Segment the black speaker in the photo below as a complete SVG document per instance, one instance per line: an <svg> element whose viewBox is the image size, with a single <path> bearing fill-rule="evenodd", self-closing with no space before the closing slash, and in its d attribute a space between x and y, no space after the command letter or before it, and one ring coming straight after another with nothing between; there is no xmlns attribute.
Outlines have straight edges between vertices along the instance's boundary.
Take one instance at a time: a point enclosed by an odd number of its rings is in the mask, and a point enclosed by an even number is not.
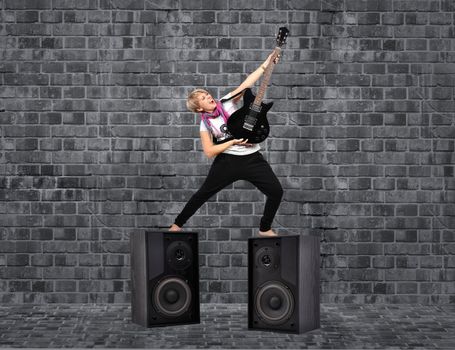
<svg viewBox="0 0 455 350"><path fill-rule="evenodd" d="M144 231L132 233L130 239L131 256L132 322L148 327L196 323L200 323L199 294L198 237L196 232L171 232L167 231L157 232Z"/></svg>
<svg viewBox="0 0 455 350"><path fill-rule="evenodd" d="M320 267L319 238L314 236L302 236L294 235L262 238L249 238L248 243L248 325L249 329L281 331L292 333L303 333L320 327L320 299L319 295Z"/></svg>

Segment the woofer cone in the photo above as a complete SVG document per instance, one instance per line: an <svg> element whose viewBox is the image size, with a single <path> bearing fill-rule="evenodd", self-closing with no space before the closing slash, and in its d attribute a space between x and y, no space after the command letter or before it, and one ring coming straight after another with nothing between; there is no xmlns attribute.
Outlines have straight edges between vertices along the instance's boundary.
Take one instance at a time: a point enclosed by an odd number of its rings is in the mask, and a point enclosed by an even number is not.
<svg viewBox="0 0 455 350"><path fill-rule="evenodd" d="M294 298L289 288L280 282L274 281L270 281L259 287L255 295L255 309L257 314L265 323L270 324L277 325L285 323L291 316L294 310Z"/></svg>
<svg viewBox="0 0 455 350"><path fill-rule="evenodd" d="M185 313L191 305L192 295L191 290L185 280L177 277L168 277L159 282L156 286L153 295L153 303L158 312L167 317L177 317Z"/></svg>

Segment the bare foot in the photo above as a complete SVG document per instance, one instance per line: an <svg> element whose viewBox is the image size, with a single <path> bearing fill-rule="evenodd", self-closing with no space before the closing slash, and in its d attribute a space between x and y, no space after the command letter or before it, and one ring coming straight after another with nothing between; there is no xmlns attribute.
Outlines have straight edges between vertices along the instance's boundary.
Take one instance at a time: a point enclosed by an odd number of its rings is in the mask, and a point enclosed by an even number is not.
<svg viewBox="0 0 455 350"><path fill-rule="evenodd" d="M169 231L176 232L182 231L182 228L176 225L177 224L172 224L172 225L169 229Z"/></svg>
<svg viewBox="0 0 455 350"><path fill-rule="evenodd" d="M259 231L259 234L257 234L261 237L274 237L279 235L276 233L271 229L267 231Z"/></svg>

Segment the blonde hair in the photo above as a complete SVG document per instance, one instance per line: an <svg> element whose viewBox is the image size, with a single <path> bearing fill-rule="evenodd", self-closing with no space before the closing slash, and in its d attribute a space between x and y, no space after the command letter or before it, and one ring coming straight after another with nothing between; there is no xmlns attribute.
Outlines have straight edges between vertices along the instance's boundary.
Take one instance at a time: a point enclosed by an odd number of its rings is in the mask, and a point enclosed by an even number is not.
<svg viewBox="0 0 455 350"><path fill-rule="evenodd" d="M187 98L186 105L189 110L193 112L198 112L198 110L197 110L199 107L197 100L198 95L202 93L208 93L208 91L207 90L198 88L199 89L194 89L188 96Z"/></svg>

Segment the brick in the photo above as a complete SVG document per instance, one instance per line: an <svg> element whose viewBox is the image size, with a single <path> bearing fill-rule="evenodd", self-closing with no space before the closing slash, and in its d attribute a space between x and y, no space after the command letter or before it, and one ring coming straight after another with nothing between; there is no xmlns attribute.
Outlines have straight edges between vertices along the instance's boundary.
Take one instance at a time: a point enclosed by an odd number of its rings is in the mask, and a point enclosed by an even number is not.
<svg viewBox="0 0 455 350"><path fill-rule="evenodd" d="M403 283L397 283L397 294L415 294L417 293L418 285L417 283L407 282Z"/></svg>
<svg viewBox="0 0 455 350"><path fill-rule="evenodd" d="M26 11L22 12L17 12L16 17L16 22L19 23L29 23L38 22L39 16L39 15L38 11Z"/></svg>
<svg viewBox="0 0 455 350"><path fill-rule="evenodd" d="M26 254L18 254L14 255L7 255L7 257L6 262L7 266L29 266L29 256Z"/></svg>
<svg viewBox="0 0 455 350"><path fill-rule="evenodd" d="M397 256L396 259L396 267L399 268L417 268L419 265L419 257L413 256Z"/></svg>
<svg viewBox="0 0 455 350"><path fill-rule="evenodd" d="M351 0L347 0L346 3L346 10L351 11L382 11L386 12L392 10L392 1L373 1L363 0L359 1Z"/></svg>
<svg viewBox="0 0 455 350"><path fill-rule="evenodd" d="M394 3L394 10L399 11L438 11L439 9L439 4L438 2L433 0L429 1L425 1L419 0L412 2L412 4L404 0L399 0Z"/></svg>
<svg viewBox="0 0 455 350"><path fill-rule="evenodd" d="M238 267L234 268L221 268L220 271L220 275L221 279L228 280L234 279L237 280L246 280L247 278L247 268L243 267Z"/></svg>
<svg viewBox="0 0 455 350"><path fill-rule="evenodd" d="M20 10L31 9L50 9L51 7L51 0L39 0L31 2L26 0L7 0L6 3L5 8L8 9L16 9Z"/></svg>
<svg viewBox="0 0 455 350"><path fill-rule="evenodd" d="M216 255L209 255L208 258L208 266L211 267L224 267L229 266L229 255L220 255L222 256Z"/></svg>
<svg viewBox="0 0 455 350"><path fill-rule="evenodd" d="M359 256L355 257L352 257L348 258L348 267L351 268L369 268L370 266L370 262L371 258L368 256Z"/></svg>

